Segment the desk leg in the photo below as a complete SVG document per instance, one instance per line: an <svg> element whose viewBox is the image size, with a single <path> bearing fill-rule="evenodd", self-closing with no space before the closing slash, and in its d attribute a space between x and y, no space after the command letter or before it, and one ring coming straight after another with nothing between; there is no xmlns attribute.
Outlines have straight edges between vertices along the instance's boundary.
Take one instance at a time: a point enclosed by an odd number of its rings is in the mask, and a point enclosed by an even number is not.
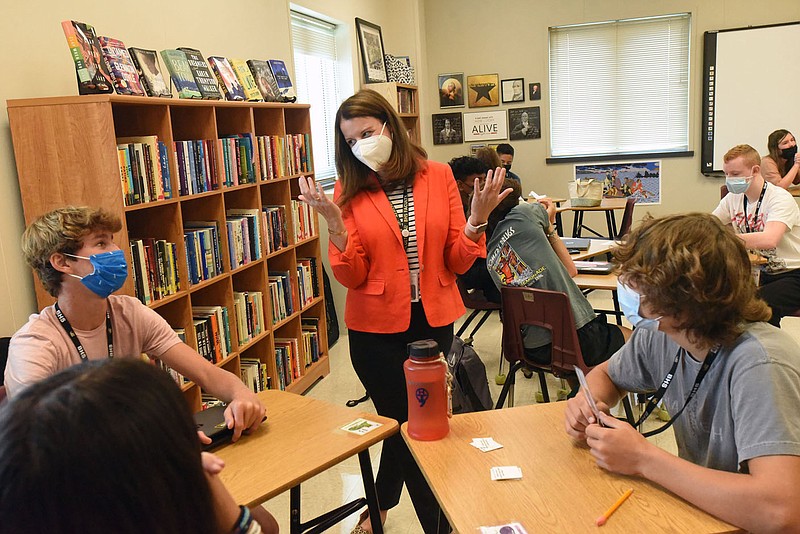
<svg viewBox="0 0 800 534"><path fill-rule="evenodd" d="M618 294L616 290L612 290L612 298L614 309L614 313L616 317L616 321L617 325L622 325L622 316L623 314L621 310L618 298Z"/></svg>
<svg viewBox="0 0 800 534"><path fill-rule="evenodd" d="M562 212L558 211L556 213L556 223L555 221L556 226L557 234L559 237L563 237L564 233L563 234L563 229L561 213ZM556 202L556 207L559 208L561 203L560 202ZM501 361L502 363L502 359L501 357Z"/></svg>
<svg viewBox="0 0 800 534"><path fill-rule="evenodd" d="M573 223L573 227L572 238L579 238L581 235L581 229L583 225L583 211L574 211Z"/></svg>
<svg viewBox="0 0 800 534"><path fill-rule="evenodd" d="M303 525L301 521L301 490L299 484L290 489L290 534L301 534L303 531Z"/></svg>
<svg viewBox="0 0 800 534"><path fill-rule="evenodd" d="M616 223L614 210L608 210L606 213L607 222L609 234L609 239L616 239L617 233L617 227Z"/></svg>
<svg viewBox="0 0 800 534"><path fill-rule="evenodd" d="M372 527L373 534L383 534L383 529L380 517L380 510L374 481L369 453L369 448L358 454L360 466L367 504Z"/></svg>

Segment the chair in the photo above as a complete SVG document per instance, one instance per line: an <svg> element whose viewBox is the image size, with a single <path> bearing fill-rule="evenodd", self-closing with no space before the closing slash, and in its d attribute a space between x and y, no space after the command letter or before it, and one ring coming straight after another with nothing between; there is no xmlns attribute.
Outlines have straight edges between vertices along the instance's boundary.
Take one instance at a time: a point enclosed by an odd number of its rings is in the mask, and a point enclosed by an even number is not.
<svg viewBox="0 0 800 534"><path fill-rule="evenodd" d="M618 233L615 237L616 240L619 240L626 236L632 226L634 209L637 199L638 198L630 196L626 198L626 203Z"/></svg>
<svg viewBox="0 0 800 534"><path fill-rule="evenodd" d="M720 199L722 199L727 195L729 191L726 185L724 184L720 186Z"/></svg>
<svg viewBox="0 0 800 534"><path fill-rule="evenodd" d="M566 293L526 287L503 287L501 291L503 304L502 309L503 324L502 347L506 359L512 364L495 408L502 408L510 391L513 404L513 389L516 371L525 366L533 368L539 375L542 392L545 402L549 402L549 396L543 372L548 372L559 378L575 377L575 365L587 374L591 368L585 363L579 342L569 299ZM551 331L552 343L551 360L549 364L543 364L526 359L521 328L524 324L543 327ZM627 419L632 422L633 414L626 396L623 400Z"/></svg>
<svg viewBox="0 0 800 534"><path fill-rule="evenodd" d="M470 332L469 336L463 339L466 344L471 344L475 334L486 321L493 311L500 312L502 308L501 304L492 302L486 299L483 295L482 291L478 290L469 291L461 278L457 278L457 284L464 306L472 311L469 316L456 333L456 337L461 337L475 318L482 312L485 312L476 325Z"/></svg>

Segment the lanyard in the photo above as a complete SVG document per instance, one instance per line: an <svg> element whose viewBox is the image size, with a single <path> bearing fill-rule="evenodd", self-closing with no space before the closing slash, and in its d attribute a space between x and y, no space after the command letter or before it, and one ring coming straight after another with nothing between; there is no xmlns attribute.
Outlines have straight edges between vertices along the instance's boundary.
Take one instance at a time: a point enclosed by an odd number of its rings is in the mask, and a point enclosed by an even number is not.
<svg viewBox="0 0 800 534"><path fill-rule="evenodd" d="M403 239L404 250L407 252L410 235L409 224L409 204L408 195L409 185L404 184L403 198L402 219L400 214L396 209L393 203L390 200L390 204L394 212L400 228Z"/></svg>
<svg viewBox="0 0 800 534"><path fill-rule="evenodd" d="M80 342L73 328L61 310L57 302L56 302L54 306L57 318L64 329L74 344L78 352L82 362L88 362L88 357L86 351ZM113 358L113 338L112 325L109 311L106 312L106 329L108 348L108 358Z"/></svg>
<svg viewBox="0 0 800 534"><path fill-rule="evenodd" d="M765 180L757 203L753 218L754 226L757 222L757 218L760 210L767 186L766 180ZM747 207L748 199L745 193L743 196L744 221L746 232L744 233L750 233L754 230L750 228L748 221L747 211Z"/></svg>
<svg viewBox="0 0 800 534"><path fill-rule="evenodd" d="M696 377L692 388L682 408L663 426L655 430L643 433L643 437L649 437L661 433L671 426L684 410L696 393L700 385L714 361L721 348L719 345L709 351ZM637 422L633 426L638 427L648 418L655 409L663 397L673 378L680 360L681 353L683 349L679 349L676 355L671 368L663 380L659 388L647 404L644 411Z"/></svg>

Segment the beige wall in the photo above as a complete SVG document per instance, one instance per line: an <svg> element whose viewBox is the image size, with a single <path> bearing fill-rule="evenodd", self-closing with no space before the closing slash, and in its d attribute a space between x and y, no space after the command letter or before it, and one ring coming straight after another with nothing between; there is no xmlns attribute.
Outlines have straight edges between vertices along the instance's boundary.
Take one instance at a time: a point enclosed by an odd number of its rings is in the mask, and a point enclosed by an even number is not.
<svg viewBox="0 0 800 534"><path fill-rule="evenodd" d="M524 77L526 85L531 82L542 82L543 99L533 104L526 99L525 105L541 105L542 139L515 141L514 171L522 177L523 191L534 190L554 196L567 196L567 184L573 172L573 163L547 164L549 127L548 90L548 27L561 25L684 12L692 13L690 112L690 149L695 151L695 157L663 159L662 205L637 209L636 218L640 218L647 210L656 215L692 210L709 211L718 203L720 179L703 177L700 172L699 126L702 77L702 40L704 31L800 20L800 3L796 0L765 0L756 4L749 0L680 0L649 2L638 0L547 0L540 1L512 0L488 3L477 0L437 0L426 2L424 20L426 25L428 76L421 81L429 113L421 120L430 140L430 113L439 112L436 82L436 73L461 72L468 74L499 73L500 79ZM469 144L452 146L428 146L431 158L441 161L469 153ZM742 73L741 85L765 83L760 73ZM775 124L775 128L800 129L800 125ZM775 105L794 105L794 99L787 94L787 101ZM601 217L596 215L597 226L604 228ZM766 152L766 138L763 146L756 149ZM500 107L483 109L507 109L507 104ZM495 14L487 13L490 5Z"/></svg>

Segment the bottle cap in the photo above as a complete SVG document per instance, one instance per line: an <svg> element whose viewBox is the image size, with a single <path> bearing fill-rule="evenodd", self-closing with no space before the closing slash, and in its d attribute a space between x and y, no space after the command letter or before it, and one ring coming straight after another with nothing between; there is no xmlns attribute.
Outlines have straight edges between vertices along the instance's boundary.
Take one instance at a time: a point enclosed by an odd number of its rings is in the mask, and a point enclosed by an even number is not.
<svg viewBox="0 0 800 534"><path fill-rule="evenodd" d="M435 358L439 357L439 348L437 342L431 339L426 339L413 342L408 345L408 356L416 360L421 360Z"/></svg>

